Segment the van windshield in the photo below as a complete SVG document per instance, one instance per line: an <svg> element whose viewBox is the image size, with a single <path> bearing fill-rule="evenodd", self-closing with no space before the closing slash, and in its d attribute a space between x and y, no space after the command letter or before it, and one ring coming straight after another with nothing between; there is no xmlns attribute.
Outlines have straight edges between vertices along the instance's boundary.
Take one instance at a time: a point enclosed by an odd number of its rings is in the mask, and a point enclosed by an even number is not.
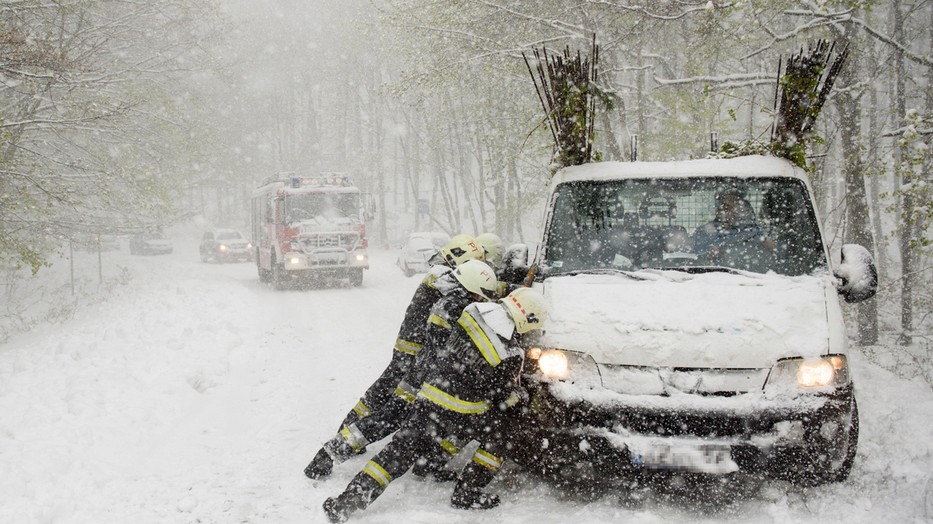
<svg viewBox="0 0 933 524"><path fill-rule="evenodd" d="M542 262L544 275L591 270L616 269L717 267L764 273L770 271L787 275L803 275L826 267L826 262L818 225L805 185L799 180L783 178L686 177L673 179L663 178L568 182L558 186L553 199L553 212L548 223Z"/></svg>

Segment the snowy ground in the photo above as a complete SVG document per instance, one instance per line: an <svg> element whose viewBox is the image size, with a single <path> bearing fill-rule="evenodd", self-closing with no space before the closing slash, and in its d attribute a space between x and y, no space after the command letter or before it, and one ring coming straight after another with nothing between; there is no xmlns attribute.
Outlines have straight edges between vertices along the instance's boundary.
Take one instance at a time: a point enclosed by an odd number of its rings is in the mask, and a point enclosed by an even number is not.
<svg viewBox="0 0 933 524"><path fill-rule="evenodd" d="M259 284L252 264L200 264L195 241L176 242L176 254L156 257L130 256L126 250L104 254L106 272L126 266L129 278L103 302L80 308L69 322L40 326L0 345L0 523L260 523L327 522L320 506L325 497L339 493L365 460L360 457L338 467L331 478L312 483L301 470L355 400L387 362L403 311L419 279L405 278L394 264L395 252L375 252L362 288L336 287L277 292ZM886 348L876 347L870 360L857 351L852 357L862 421L859 453L849 482L813 489L745 479L729 487L695 486L685 492L670 488L638 493L638 497L567 495L514 469L506 469L491 488L503 495L503 505L483 514L452 509L447 502L452 486L403 477L366 511L350 522L556 522L933 522L933 393L925 382L903 380L880 365ZM79 262L96 263L96 256L79 255Z"/></svg>

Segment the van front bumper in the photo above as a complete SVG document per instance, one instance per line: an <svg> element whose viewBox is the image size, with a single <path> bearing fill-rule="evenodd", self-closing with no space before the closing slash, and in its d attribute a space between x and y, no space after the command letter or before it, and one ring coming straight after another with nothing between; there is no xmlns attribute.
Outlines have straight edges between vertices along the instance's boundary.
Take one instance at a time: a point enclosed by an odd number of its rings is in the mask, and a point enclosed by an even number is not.
<svg viewBox="0 0 933 524"><path fill-rule="evenodd" d="M676 470L710 474L749 473L784 478L802 470L825 469L840 461L848 446L846 436L855 405L852 385L839 389L832 394L804 395L793 398L768 398L758 392L726 396L679 394L673 395L624 395L598 388L584 391L566 383L537 382L532 378L527 384L531 399L527 413L529 430L522 448L532 451L525 461L548 472L564 476L585 470L596 476L616 475L645 470Z"/></svg>

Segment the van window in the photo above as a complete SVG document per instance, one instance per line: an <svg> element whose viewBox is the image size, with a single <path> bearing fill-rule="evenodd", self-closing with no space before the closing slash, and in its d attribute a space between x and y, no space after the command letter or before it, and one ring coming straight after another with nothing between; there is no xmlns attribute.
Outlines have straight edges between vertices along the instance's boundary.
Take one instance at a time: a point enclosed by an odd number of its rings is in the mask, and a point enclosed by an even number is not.
<svg viewBox="0 0 933 524"><path fill-rule="evenodd" d="M552 209L545 237L542 269L547 274L610 268L622 269L716 267L791 275L807 274L827 266L815 214L803 183L795 179L770 178L685 177L673 179L640 179L570 182L558 186L552 200Z"/></svg>

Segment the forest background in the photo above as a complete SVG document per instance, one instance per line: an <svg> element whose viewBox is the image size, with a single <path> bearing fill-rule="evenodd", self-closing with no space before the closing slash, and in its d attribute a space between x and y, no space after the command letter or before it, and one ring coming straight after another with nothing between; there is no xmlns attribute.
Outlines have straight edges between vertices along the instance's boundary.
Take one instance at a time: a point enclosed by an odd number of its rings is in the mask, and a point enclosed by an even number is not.
<svg viewBox="0 0 933 524"><path fill-rule="evenodd" d="M843 243L859 243L874 252L881 280L878 298L846 311L863 350L903 376L933 382L933 271L931 267L931 123L933 111L933 2L920 0L631 1L627 0L314 0L148 0L8 0L0 4L0 272L0 341L38 321L24 306L39 301L36 280L90 239L192 223L248 228L249 195L262 179L276 172L346 172L373 197L377 215L369 230L373 245L392 249L411 230L435 229L453 233L494 231L510 242L534 242L551 171L553 147L524 57L536 49L589 53L594 36L599 46L599 104L595 146L603 160L651 160L706 157L712 142L768 142L772 130L779 63L821 38L848 48L848 60L819 119L808 161L822 219L836 254ZM67 316L95 295L73 291L68 300L52 300L41 316Z"/></svg>

